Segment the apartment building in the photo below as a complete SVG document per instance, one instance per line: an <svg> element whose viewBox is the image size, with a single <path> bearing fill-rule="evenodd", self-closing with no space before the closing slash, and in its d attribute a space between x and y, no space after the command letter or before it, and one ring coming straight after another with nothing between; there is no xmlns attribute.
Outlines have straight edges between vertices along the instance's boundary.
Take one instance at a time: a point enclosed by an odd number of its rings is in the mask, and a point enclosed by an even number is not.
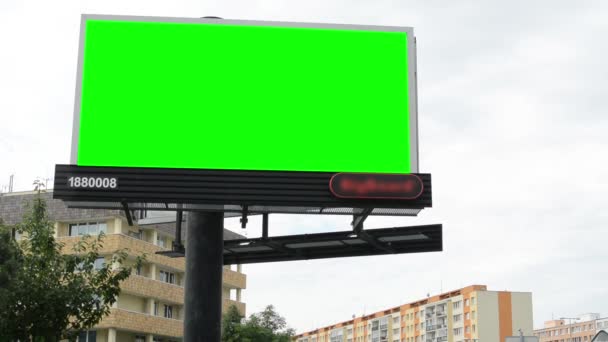
<svg viewBox="0 0 608 342"><path fill-rule="evenodd" d="M533 329L532 302L532 293L525 292L488 291L486 285L474 285L433 296L411 303L405 304L297 335L292 341L299 342L505 342L505 337L519 335L519 328L527 335L531 334Z"/></svg>
<svg viewBox="0 0 608 342"><path fill-rule="evenodd" d="M596 330L598 334L601 331L607 332L608 334L608 317L603 317L605 318L600 318L596 319L595 323L596 325Z"/></svg>
<svg viewBox="0 0 608 342"><path fill-rule="evenodd" d="M52 192L47 192L42 194L48 204L49 216L55 223L55 235L58 241L65 244L64 251L68 254L84 234L95 235L102 233L106 234L98 265L109 261L113 252L127 247L132 258L126 263L134 263L136 255L146 254L146 261L121 286L122 291L116 303L112 306L110 315L106 317L92 330L79 336L79 342L157 342L182 341L183 331L185 258L171 258L154 253L170 249L175 235L175 214L159 214L146 217L141 213L136 224L129 226L123 212L114 210L68 209L62 201L52 199ZM240 264L224 268L223 291L223 310L234 304L244 315L247 307L241 300L241 292L246 286L246 276L242 272ZM0 216L5 224L15 224L21 220L27 202L37 195L32 192L0 194ZM225 238L239 238L238 234L225 230Z"/></svg>
<svg viewBox="0 0 608 342"><path fill-rule="evenodd" d="M601 318L599 313L588 313L572 317L562 318L555 320L545 321L543 329L534 330L534 335L538 337L540 342L591 342L596 335L601 331L608 331L608 318Z"/></svg>

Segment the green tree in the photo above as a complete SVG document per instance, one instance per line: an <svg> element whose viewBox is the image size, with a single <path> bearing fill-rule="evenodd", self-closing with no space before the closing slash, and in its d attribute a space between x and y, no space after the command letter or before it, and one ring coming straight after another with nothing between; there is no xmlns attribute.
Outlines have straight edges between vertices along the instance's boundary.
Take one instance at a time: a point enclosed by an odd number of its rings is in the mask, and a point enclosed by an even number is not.
<svg viewBox="0 0 608 342"><path fill-rule="evenodd" d="M222 340L225 342L238 342L242 341L241 330L241 323L244 317L241 315L236 306L231 305L223 316L222 323Z"/></svg>
<svg viewBox="0 0 608 342"><path fill-rule="evenodd" d="M55 240L53 225L47 215L46 203L39 194L30 204L28 212L20 223L14 228L26 238L17 242L6 238L6 227L0 237L0 278L3 284L0 290L0 301L2 305L0 312L0 340L41 341L58 341L62 339L74 340L79 333L92 327L108 314L120 291L120 282L129 277L132 268L122 266L128 255L126 250L117 251L100 267L96 264L103 241L104 235L96 237L85 237L74 246L73 254L67 255L62 252L63 245ZM140 265L143 258L138 257L135 265Z"/></svg>
<svg viewBox="0 0 608 342"><path fill-rule="evenodd" d="M12 237L12 228L3 225L0 218L0 308L4 308L7 307L7 300L9 291L22 264L22 255L20 250ZM3 324L0 320L0 329Z"/></svg>
<svg viewBox="0 0 608 342"><path fill-rule="evenodd" d="M242 342L289 342L294 334L293 329L287 328L286 320L275 311L274 306L268 305L262 312L253 314L248 319L243 322L243 316L241 316L236 307L231 306L223 318L223 328L222 341L227 342L239 341Z"/></svg>

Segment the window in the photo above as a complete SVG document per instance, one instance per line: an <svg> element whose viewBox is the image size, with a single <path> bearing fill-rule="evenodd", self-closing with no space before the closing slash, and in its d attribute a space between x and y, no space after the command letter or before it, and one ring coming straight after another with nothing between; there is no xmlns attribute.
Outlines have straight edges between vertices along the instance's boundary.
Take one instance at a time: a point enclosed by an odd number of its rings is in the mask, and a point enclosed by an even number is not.
<svg viewBox="0 0 608 342"><path fill-rule="evenodd" d="M161 247L165 248L166 244L166 239L163 237L159 235L157 235L157 238L156 245Z"/></svg>
<svg viewBox="0 0 608 342"><path fill-rule="evenodd" d="M99 257L94 261L93 265L93 269L96 270L100 270L105 264L105 258L103 257ZM77 263L75 271L78 272L82 271L84 267L84 262Z"/></svg>
<svg viewBox="0 0 608 342"><path fill-rule="evenodd" d="M137 275L141 276L142 274L142 265L138 265L136 268L136 275Z"/></svg>
<svg viewBox="0 0 608 342"><path fill-rule="evenodd" d="M95 235L98 235L107 232L107 226L105 222L94 222L90 223L85 223L69 224L69 235L72 236Z"/></svg>
<svg viewBox="0 0 608 342"><path fill-rule="evenodd" d="M453 321L456 322L460 322L462 319L462 314L458 314L453 316Z"/></svg>
<svg viewBox="0 0 608 342"><path fill-rule="evenodd" d="M453 303L453 309L460 309L462 305L462 301L457 301Z"/></svg>
<svg viewBox="0 0 608 342"><path fill-rule="evenodd" d="M476 311L472 311L471 313L473 321L474 320L476 320Z"/></svg>
<svg viewBox="0 0 608 342"><path fill-rule="evenodd" d="M175 284L175 274L170 272L162 271L161 269L160 274L160 281L172 284Z"/></svg>
<svg viewBox="0 0 608 342"><path fill-rule="evenodd" d="M475 297L471 297L471 305L475 305L476 299Z"/></svg>
<svg viewBox="0 0 608 342"><path fill-rule="evenodd" d="M93 299L96 305L97 309L104 305L104 301L103 298L98 295L94 294L93 295Z"/></svg>
<svg viewBox="0 0 608 342"><path fill-rule="evenodd" d="M105 263L105 259L104 257L100 257L96 259L94 263L94 268L95 270L99 270L104 267Z"/></svg>
<svg viewBox="0 0 608 342"><path fill-rule="evenodd" d="M468 312L466 313L465 314L465 319L468 320L470 319L470 313Z"/></svg>
<svg viewBox="0 0 608 342"><path fill-rule="evenodd" d="M153 310L153 314L156 316L158 316L158 302L155 301L154 304Z"/></svg>
<svg viewBox="0 0 608 342"><path fill-rule="evenodd" d="M476 325L472 325L472 330L474 334L476 331Z"/></svg>
<svg viewBox="0 0 608 342"><path fill-rule="evenodd" d="M463 331L463 328L461 327L457 328L455 328L454 331L454 335L458 336L462 335Z"/></svg>
<svg viewBox="0 0 608 342"><path fill-rule="evenodd" d="M142 240L143 234L142 230L138 230L137 232L131 231L128 232L128 235L134 238Z"/></svg>
<svg viewBox="0 0 608 342"><path fill-rule="evenodd" d="M89 332L84 331L86 332L81 332L78 337L78 342L96 342L96 331L87 331Z"/></svg>
<svg viewBox="0 0 608 342"><path fill-rule="evenodd" d="M465 306L469 306L469 299L465 299L465 303L464 301L465 305L464 303Z"/></svg>
<svg viewBox="0 0 608 342"><path fill-rule="evenodd" d="M173 318L173 307L170 305L164 305L164 317L167 318Z"/></svg>
<svg viewBox="0 0 608 342"><path fill-rule="evenodd" d="M145 336L137 335L135 337L135 341L133 342L145 342Z"/></svg>
<svg viewBox="0 0 608 342"><path fill-rule="evenodd" d="M470 332L470 326L466 326L465 329L465 333L469 334Z"/></svg>
<svg viewBox="0 0 608 342"><path fill-rule="evenodd" d="M342 342L343 340L343 329L341 328L337 328L339 329L332 330L330 333L330 342Z"/></svg>

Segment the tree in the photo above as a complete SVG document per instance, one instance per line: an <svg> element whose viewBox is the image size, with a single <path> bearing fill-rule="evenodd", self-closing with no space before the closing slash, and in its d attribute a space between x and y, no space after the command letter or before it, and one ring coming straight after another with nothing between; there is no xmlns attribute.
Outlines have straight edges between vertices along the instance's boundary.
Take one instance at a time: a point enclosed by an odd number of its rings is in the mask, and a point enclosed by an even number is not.
<svg viewBox="0 0 608 342"><path fill-rule="evenodd" d="M15 229L26 237L18 242L6 240L6 233L0 234L0 279L7 279L0 291L2 307L0 311L0 340L41 341L58 341L62 339L74 340L79 333L92 327L108 314L120 291L120 282L128 278L133 268L122 266L128 255L125 249L114 253L110 261L100 266L96 261L100 256L104 235L96 237L85 236L74 248L74 254L67 255L62 253L63 245L57 242L53 235L53 225L48 217L45 202L40 195L31 202L28 211L20 224L16 225ZM137 257L136 266L141 264L142 258Z"/></svg>
<svg viewBox="0 0 608 342"><path fill-rule="evenodd" d="M15 275L20 267L22 262L22 256L20 251L12 236L12 230L8 227L3 225L0 219L0 299L5 298L1 291L6 289L13 280Z"/></svg>
<svg viewBox="0 0 608 342"><path fill-rule="evenodd" d="M244 317L241 315L236 306L231 305L223 316L222 323L222 331L223 341L228 342L238 342L242 341L241 332L241 323Z"/></svg>
<svg viewBox="0 0 608 342"><path fill-rule="evenodd" d="M269 305L261 312L250 315L249 319L243 322L242 317L235 306L231 306L223 318L223 326L222 341L227 342L239 341L246 342L289 342L294 334L293 329L287 328L286 320L275 311L274 306Z"/></svg>
<svg viewBox="0 0 608 342"><path fill-rule="evenodd" d="M0 219L0 308L4 308L8 305L6 301L8 297L9 289L15 280L15 277L22 264L22 255L20 250L12 237L12 229L3 225ZM0 329L3 323L0 320Z"/></svg>
<svg viewBox="0 0 608 342"><path fill-rule="evenodd" d="M286 327L286 323L285 319L278 314L275 310L273 305L269 305L261 312L253 315L257 317L259 325L273 332L278 332Z"/></svg>

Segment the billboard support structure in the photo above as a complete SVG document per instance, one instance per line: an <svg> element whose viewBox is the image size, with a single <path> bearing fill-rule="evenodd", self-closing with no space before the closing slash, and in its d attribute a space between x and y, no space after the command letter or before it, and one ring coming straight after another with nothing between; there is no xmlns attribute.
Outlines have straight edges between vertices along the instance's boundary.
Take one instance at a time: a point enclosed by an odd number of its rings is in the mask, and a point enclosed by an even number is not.
<svg viewBox="0 0 608 342"><path fill-rule="evenodd" d="M156 253L169 257L186 257L184 341L221 341L222 285L224 264L256 263L389 254L442 251L442 225L433 225L363 230L367 216L414 216L432 205L431 175L419 172L417 97L416 42L412 27L403 27L227 20L216 17L177 18L82 15L71 158L71 165L56 165L54 197L65 201L72 208L124 210L129 226L136 222L135 210L176 210L176 237L171 249ZM270 213L353 216L350 231L269 237L268 217ZM241 228L246 228L248 216L262 214L262 237L223 241L224 217L240 217ZM187 211L187 252L181 241L182 211ZM352 131L365 133L365 139L353 138ZM121 139L107 139L108 131ZM200 135L200 127L211 134ZM229 138L221 132L230 128Z"/></svg>
<svg viewBox="0 0 608 342"><path fill-rule="evenodd" d="M186 252L186 269L185 296L184 341L221 341L222 282L223 268L223 240L224 216L222 212L188 212L187 233L188 248Z"/></svg>

